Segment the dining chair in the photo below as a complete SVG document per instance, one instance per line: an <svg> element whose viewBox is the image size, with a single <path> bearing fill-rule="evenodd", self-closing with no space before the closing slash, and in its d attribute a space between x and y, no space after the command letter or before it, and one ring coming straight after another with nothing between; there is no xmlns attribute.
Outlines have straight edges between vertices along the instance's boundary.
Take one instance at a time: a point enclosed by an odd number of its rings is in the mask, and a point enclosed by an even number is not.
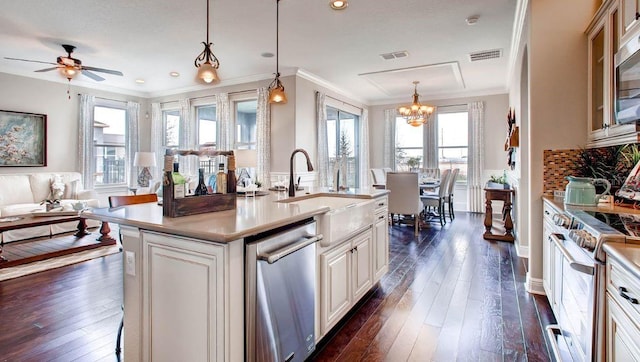
<svg viewBox="0 0 640 362"><path fill-rule="evenodd" d="M436 214L442 227L446 223L445 212L445 197L448 191L448 183L450 182L451 170L446 168L441 174L440 185L437 192L431 193L424 193L420 196L420 200L423 206L425 218L430 210L432 208L437 210Z"/></svg>
<svg viewBox="0 0 640 362"><path fill-rule="evenodd" d="M155 202L153 203L157 203L158 199L157 195L155 193L151 194L131 195L119 196L109 196L108 199L110 208L118 207L122 206ZM115 353L118 355L121 353L121 340L124 324L124 316L123 314L120 324L118 328Z"/></svg>
<svg viewBox="0 0 640 362"><path fill-rule="evenodd" d="M454 168L451 172L450 178L448 182L447 188L447 192L445 196L445 201L448 206L448 211L451 222L455 218L453 204L453 200L455 184L460 170L459 168Z"/></svg>
<svg viewBox="0 0 640 362"><path fill-rule="evenodd" d="M412 215L414 219L414 233L418 236L420 220L420 214L423 208L422 205L417 197L419 194L418 174L413 172L389 172L386 176L386 187L390 192L389 196L388 211L391 215L391 220L393 224L394 215Z"/></svg>
<svg viewBox="0 0 640 362"><path fill-rule="evenodd" d="M386 181L385 171L381 168L373 168L369 170L371 171L372 181L373 185L385 185Z"/></svg>

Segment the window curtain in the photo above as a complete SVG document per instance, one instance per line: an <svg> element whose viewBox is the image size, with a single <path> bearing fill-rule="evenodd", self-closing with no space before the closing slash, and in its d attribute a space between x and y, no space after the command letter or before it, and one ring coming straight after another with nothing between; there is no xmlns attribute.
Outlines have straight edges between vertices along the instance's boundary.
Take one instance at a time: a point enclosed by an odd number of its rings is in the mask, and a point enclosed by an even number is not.
<svg viewBox="0 0 640 362"><path fill-rule="evenodd" d="M359 160L360 188L368 188L373 182L369 180L369 167L369 129L368 110L363 108L360 123L360 141Z"/></svg>
<svg viewBox="0 0 640 362"><path fill-rule="evenodd" d="M427 122L424 126L424 147L423 151L424 159L423 166L424 168L435 169L439 167L438 155L437 114L430 116Z"/></svg>
<svg viewBox="0 0 640 362"><path fill-rule="evenodd" d="M328 139L327 128L326 105L326 95L321 92L316 92L316 119L317 133L318 161L317 167L318 173L318 185L321 187L330 187L329 182L329 162Z"/></svg>
<svg viewBox="0 0 640 362"><path fill-rule="evenodd" d="M484 168L484 161L483 148L484 142L484 125L485 121L484 108L484 103L480 101L469 103L468 107L469 127L469 138L468 143L469 147L468 154L468 196L470 211L479 213L484 212L483 186L482 177L482 172Z"/></svg>
<svg viewBox="0 0 640 362"><path fill-rule="evenodd" d="M265 86L257 89L257 117L256 121L257 133L256 137L257 141L257 156L256 179L261 182L264 190L270 187L270 152L271 148L270 143L270 107L268 101L269 92Z"/></svg>
<svg viewBox="0 0 640 362"><path fill-rule="evenodd" d="M195 119L191 115L191 99L182 99L179 101L180 107L180 123L181 127L180 132L179 149L186 150L190 150L195 148L195 126L194 128ZM192 156L182 156L180 163L180 173L186 176L193 178L198 176L198 157Z"/></svg>
<svg viewBox="0 0 640 362"><path fill-rule="evenodd" d="M160 103L151 103L151 151L155 152L157 168L153 169L152 170L153 179L161 182L164 169L164 158L165 150L163 145L164 133L161 105Z"/></svg>
<svg viewBox="0 0 640 362"><path fill-rule="evenodd" d="M395 133L396 111L395 109L388 109L384 111L384 133L383 156L383 168L389 168L395 170Z"/></svg>
<svg viewBox="0 0 640 362"><path fill-rule="evenodd" d="M129 101L126 108L127 126L126 138L127 156L127 170L131 170L134 172L129 172L129 185L137 185L137 178L138 174L137 169L134 169L134 158L139 149L139 136L138 132L140 104L136 102Z"/></svg>
<svg viewBox="0 0 640 362"><path fill-rule="evenodd" d="M219 129L220 133L219 137L219 144L217 148L219 150L228 150L232 149L232 144L233 140L232 136L233 132L233 128L231 122L229 110L230 106L228 93L221 93L217 95L216 104L216 116L219 123L220 124Z"/></svg>
<svg viewBox="0 0 640 362"><path fill-rule="evenodd" d="M79 124L78 155L79 169L82 174L82 178L84 189L93 189L94 185L94 174L95 172L93 164L94 154L93 129L93 114L95 103L95 96L84 94L80 94L79 115Z"/></svg>

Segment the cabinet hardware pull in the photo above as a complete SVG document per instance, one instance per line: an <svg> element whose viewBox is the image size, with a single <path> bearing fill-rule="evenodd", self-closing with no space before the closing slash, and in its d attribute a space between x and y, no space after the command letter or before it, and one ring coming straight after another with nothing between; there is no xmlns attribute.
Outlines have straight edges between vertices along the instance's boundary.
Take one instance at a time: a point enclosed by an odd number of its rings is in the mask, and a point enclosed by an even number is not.
<svg viewBox="0 0 640 362"><path fill-rule="evenodd" d="M640 13L636 12L635 16L635 20L636 20L640 19Z"/></svg>
<svg viewBox="0 0 640 362"><path fill-rule="evenodd" d="M382 214L381 217L380 215L378 219L380 220L385 218L384 214L383 216Z"/></svg>
<svg viewBox="0 0 640 362"><path fill-rule="evenodd" d="M385 205L384 202L382 202L377 205L379 206L384 206Z"/></svg>
<svg viewBox="0 0 640 362"><path fill-rule="evenodd" d="M549 211L547 210L544 211L545 215L550 215Z"/></svg>
<svg viewBox="0 0 640 362"><path fill-rule="evenodd" d="M638 300L635 298L631 297L627 294L625 294L629 291L624 287L620 286L618 289L619 293L619 295L633 304L638 304Z"/></svg>

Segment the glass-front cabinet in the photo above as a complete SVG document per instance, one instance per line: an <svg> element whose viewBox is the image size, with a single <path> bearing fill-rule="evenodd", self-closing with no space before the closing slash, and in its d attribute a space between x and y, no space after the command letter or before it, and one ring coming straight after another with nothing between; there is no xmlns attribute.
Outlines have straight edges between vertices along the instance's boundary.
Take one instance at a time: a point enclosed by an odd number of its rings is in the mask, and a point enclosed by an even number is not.
<svg viewBox="0 0 640 362"><path fill-rule="evenodd" d="M633 34L640 23L640 4L640 0L620 0L620 8L622 23L621 33L622 42L625 43L629 38Z"/></svg>

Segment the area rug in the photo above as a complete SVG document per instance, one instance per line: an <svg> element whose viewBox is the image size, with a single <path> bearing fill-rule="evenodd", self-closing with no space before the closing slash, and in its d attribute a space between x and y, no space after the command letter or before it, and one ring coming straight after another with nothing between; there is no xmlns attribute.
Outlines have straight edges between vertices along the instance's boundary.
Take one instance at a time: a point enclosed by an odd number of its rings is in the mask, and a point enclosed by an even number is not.
<svg viewBox="0 0 640 362"><path fill-rule="evenodd" d="M63 256L12 267L0 269L0 281L11 279L43 271L61 267L113 254L120 252L120 245L111 245L75 253Z"/></svg>

